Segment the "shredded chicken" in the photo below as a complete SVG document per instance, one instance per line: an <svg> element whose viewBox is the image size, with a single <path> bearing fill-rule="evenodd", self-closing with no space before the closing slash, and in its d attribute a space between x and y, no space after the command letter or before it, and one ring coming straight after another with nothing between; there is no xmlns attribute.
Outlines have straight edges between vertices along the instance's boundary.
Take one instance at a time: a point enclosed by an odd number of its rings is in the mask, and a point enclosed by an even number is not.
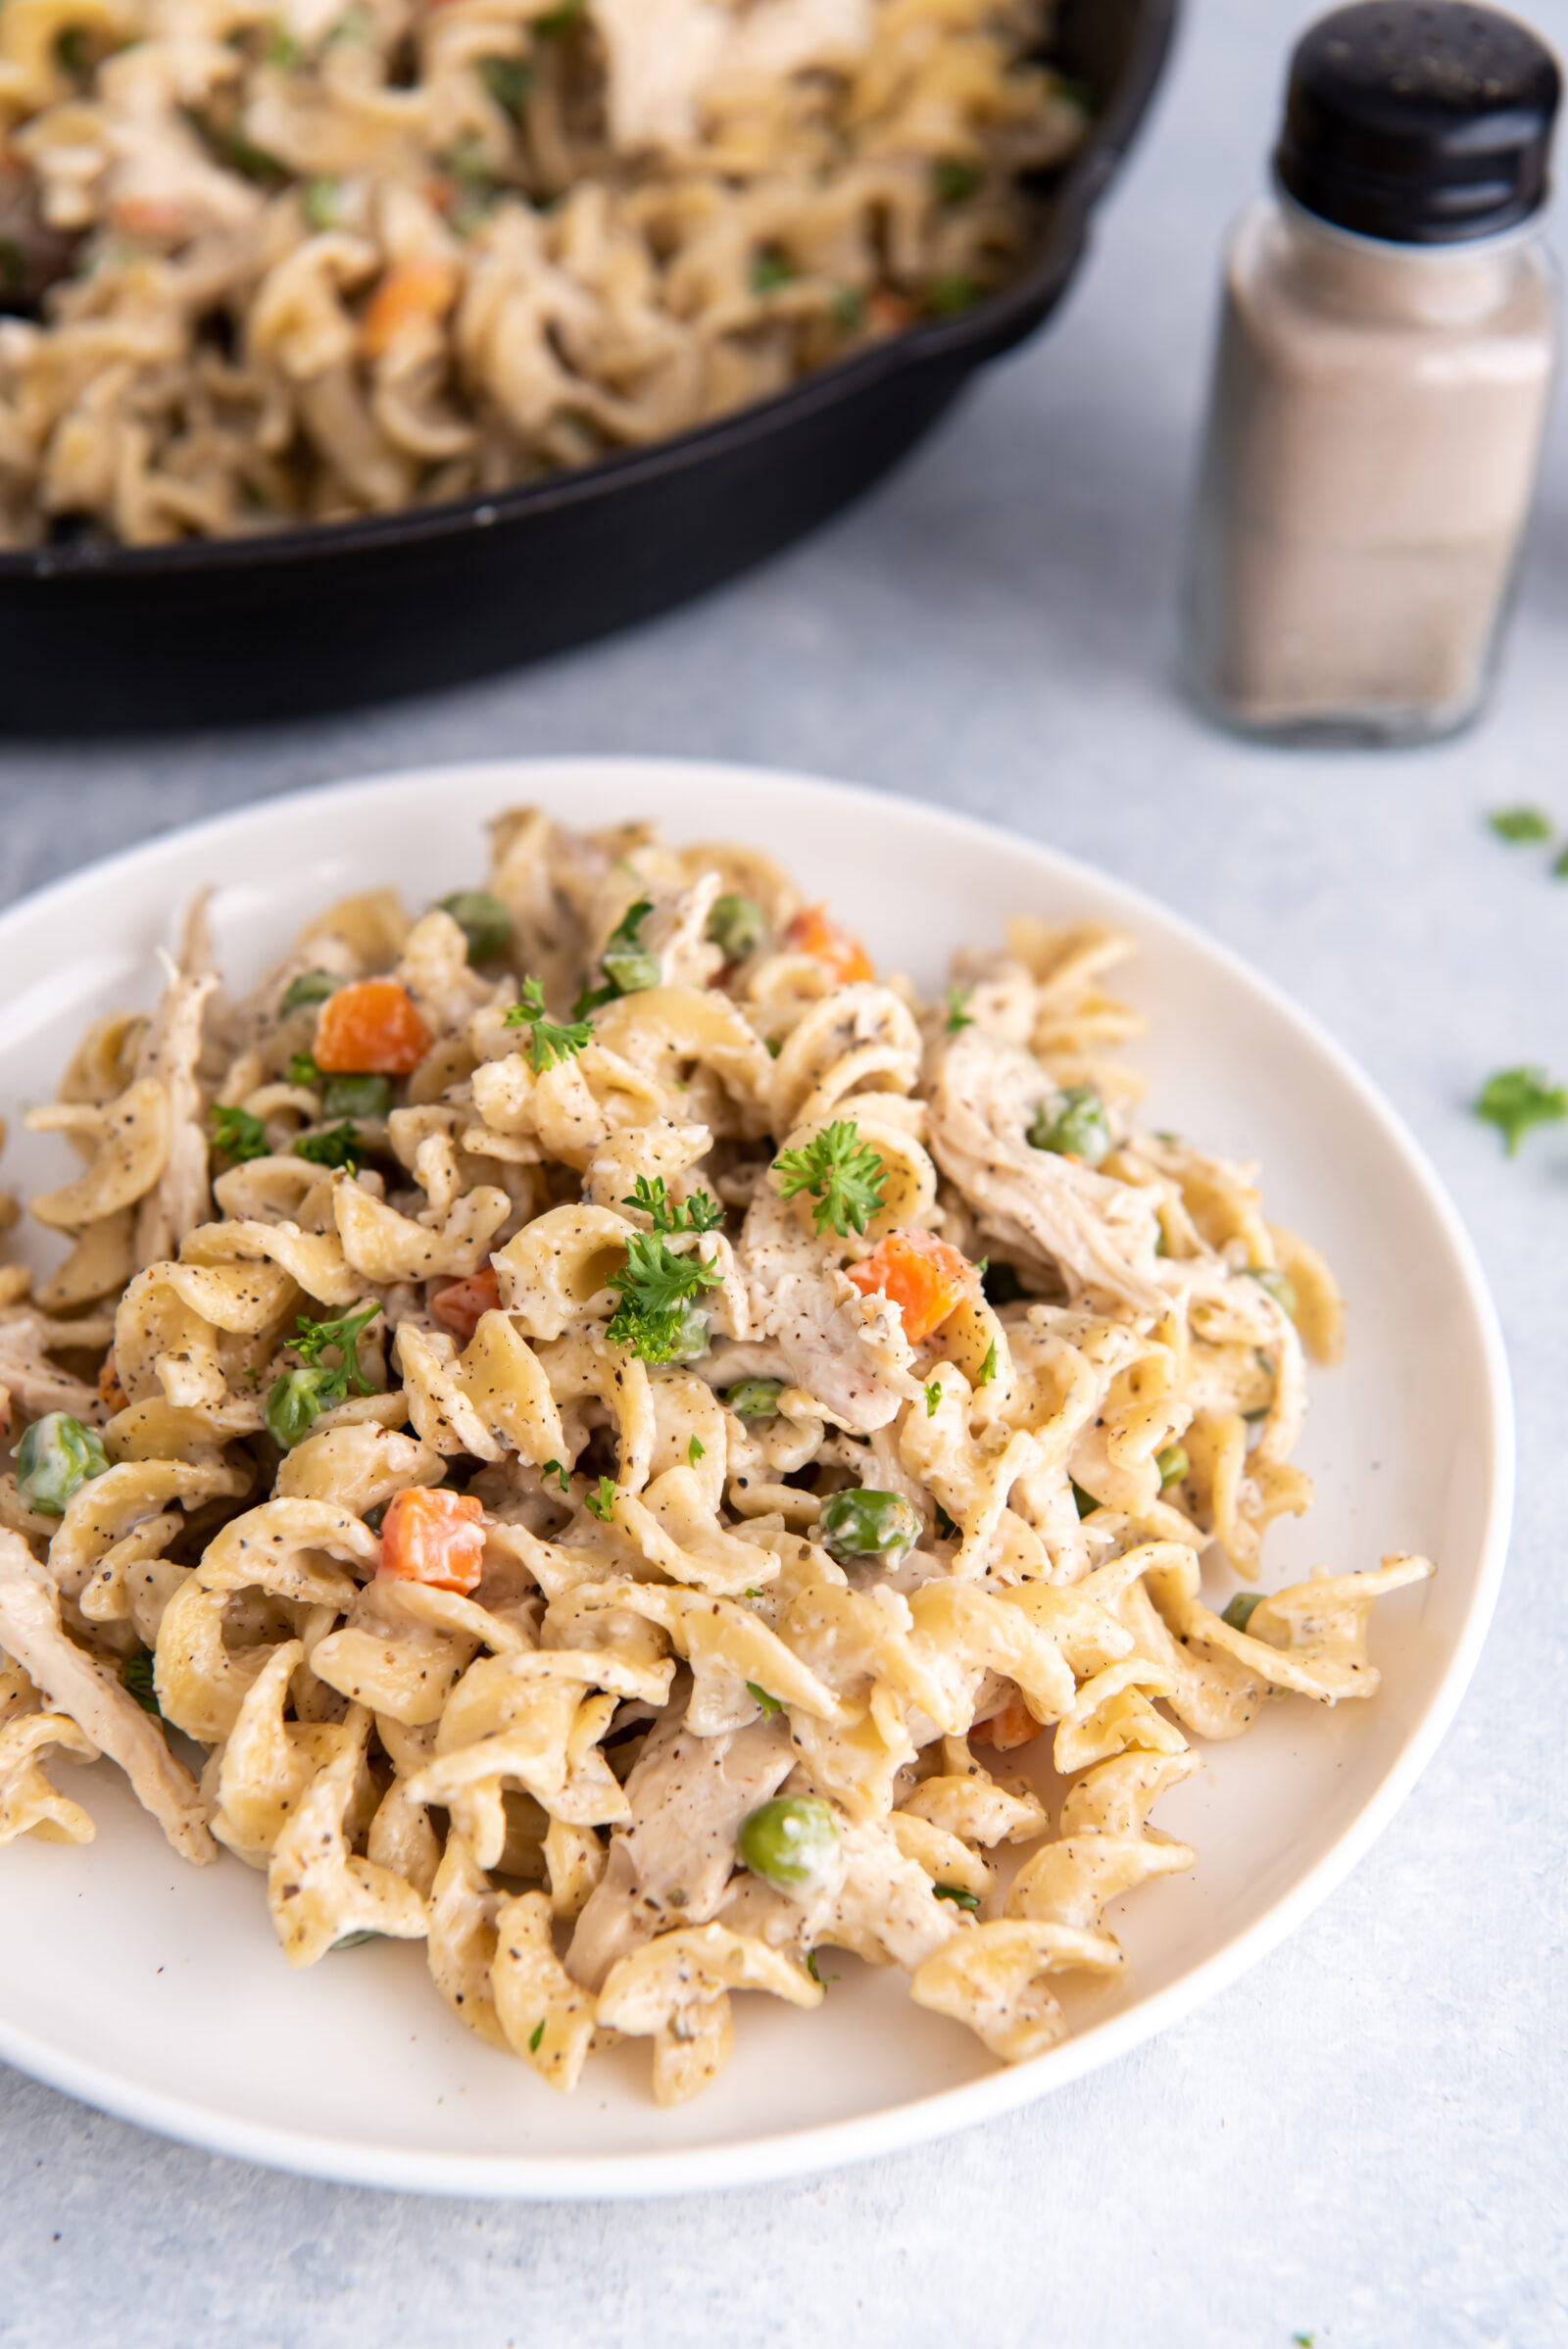
<svg viewBox="0 0 1568 2349"><path fill-rule="evenodd" d="M165 1088L172 1111L172 1142L166 1170L155 1188L141 1202L136 1229L136 1258L139 1268L176 1256L183 1239L211 1216L207 1136L202 1123L203 1100L196 1072L202 1052L204 1011L219 983L214 975L184 976L172 969L157 1014L141 1040L135 1072L138 1079L153 1078Z"/></svg>
<svg viewBox="0 0 1568 2349"><path fill-rule="evenodd" d="M0 1531L0 1648L22 1665L53 1710L68 1715L99 1750L123 1770L143 1807L157 1819L174 1851L197 1865L217 1859L218 1849L206 1827L204 1806L194 1779L171 1752L162 1729L109 1672L71 1640L61 1625L59 1595L51 1579L17 1534Z"/></svg>

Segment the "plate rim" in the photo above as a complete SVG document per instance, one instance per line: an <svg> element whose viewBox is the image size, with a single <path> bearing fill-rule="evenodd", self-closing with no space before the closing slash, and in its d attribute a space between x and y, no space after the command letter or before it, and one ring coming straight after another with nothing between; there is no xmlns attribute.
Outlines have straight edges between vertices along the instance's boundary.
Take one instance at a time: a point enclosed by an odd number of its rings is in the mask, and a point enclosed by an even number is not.
<svg viewBox="0 0 1568 2349"><path fill-rule="evenodd" d="M1066 2039L1043 2057L867 2114L747 2141L621 2154L493 2155L416 2152L232 2117L179 2095L126 2081L106 2067L66 2053L0 2014L0 2058L23 2074L115 2117L199 2149L295 2175L396 2191L533 2202L631 2200L760 2185L908 2149L1018 2109L1125 2055L1215 1996L1270 1953L1337 1889L1400 1809L1449 1729L1478 1664L1505 1571L1516 1477L1513 1391L1499 1320L1478 1253L1448 1190L1404 1120L1370 1076L1316 1017L1232 947L1141 888L1068 852L936 801L759 763L670 755L578 754L423 763L282 791L165 831L79 867L0 909L0 950L14 924L46 912L85 885L138 874L177 849L212 847L300 804L371 799L391 789L460 789L510 780L546 798L590 775L653 793L662 781L765 788L807 801L851 800L990 848L1025 852L1055 879L1108 897L1132 924L1169 933L1258 1000L1327 1060L1357 1098L1438 1221L1476 1330L1486 1392L1485 1455L1490 1484L1473 1597L1437 1688L1378 1786L1333 1845L1257 1919L1161 1990Z"/></svg>

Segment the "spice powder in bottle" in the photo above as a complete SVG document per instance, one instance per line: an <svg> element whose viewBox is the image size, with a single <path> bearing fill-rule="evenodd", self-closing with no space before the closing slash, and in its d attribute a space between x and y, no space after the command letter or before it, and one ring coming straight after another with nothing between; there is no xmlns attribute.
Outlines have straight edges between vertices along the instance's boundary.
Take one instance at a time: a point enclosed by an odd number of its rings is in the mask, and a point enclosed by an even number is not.
<svg viewBox="0 0 1568 2349"><path fill-rule="evenodd" d="M1186 656L1193 690L1215 716L1246 731L1291 739L1413 740L1449 731L1472 716L1485 697L1533 499L1547 411L1556 340L1556 274L1538 234L1560 76L1548 49L1516 20L1454 0L1378 0L1338 10L1307 30L1294 56L1273 196L1251 206L1231 235L1206 448L1191 543Z"/></svg>

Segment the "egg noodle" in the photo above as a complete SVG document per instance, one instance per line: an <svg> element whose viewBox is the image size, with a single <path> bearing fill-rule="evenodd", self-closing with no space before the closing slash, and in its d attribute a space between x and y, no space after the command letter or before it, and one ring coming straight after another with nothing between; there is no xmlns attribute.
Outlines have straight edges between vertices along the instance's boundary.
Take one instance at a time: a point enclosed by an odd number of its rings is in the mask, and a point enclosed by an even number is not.
<svg viewBox="0 0 1568 2349"><path fill-rule="evenodd" d="M649 2037L659 2100L694 2094L727 2060L734 1989L816 2007L823 1947L905 1968L915 2002L969 2027L999 2059L1029 2059L1066 2031L1052 1978L1124 1968L1105 1906L1197 1854L1147 1826L1152 1807L1275 1695L1330 1704L1375 1692L1365 1635L1374 1600L1433 1572L1416 1556L1258 1594L1265 1530L1311 1495L1290 1455L1304 1415L1303 1353L1337 1356L1343 1308L1323 1260L1264 1215L1250 1171L1136 1122L1137 1085L1114 1056L1140 1024L1103 987L1128 944L1109 930L1012 920L1004 952L959 954L944 1004L924 1005L757 852L666 846L643 823L581 837L526 809L496 822L489 882L413 919L388 890L349 899L310 921L287 959L243 1003L224 995L198 908L156 1014L99 1020L30 1126L66 1136L83 1166L30 1211L71 1246L48 1278L0 1271L0 1355L17 1451L0 1495L0 1835L87 1843L93 1822L49 1774L60 1757L113 1760L184 1859L254 1867L285 1960L306 1967L376 1934L424 1941L434 1986L465 2024L564 2090L616 2034ZM1205 1596L1201 1553L1251 1588L1218 1613Z"/></svg>
<svg viewBox="0 0 1568 2349"><path fill-rule="evenodd" d="M0 11L0 545L32 546L63 519L136 544L338 519L487 492L669 436L784 389L801 374L926 318L960 312L1014 271L1041 216L1026 175L1066 160L1087 126L1083 93L1042 63L1051 0L6 0Z"/></svg>

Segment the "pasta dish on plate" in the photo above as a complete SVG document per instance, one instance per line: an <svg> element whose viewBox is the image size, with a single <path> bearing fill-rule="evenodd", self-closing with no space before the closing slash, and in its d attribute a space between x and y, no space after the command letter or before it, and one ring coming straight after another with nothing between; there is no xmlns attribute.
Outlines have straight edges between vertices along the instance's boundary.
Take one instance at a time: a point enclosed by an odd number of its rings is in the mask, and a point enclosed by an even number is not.
<svg viewBox="0 0 1568 2349"><path fill-rule="evenodd" d="M1329 1268L1306 1242L1265 1219L1251 1170L1138 1121L1138 1085L1117 1056L1140 1024L1104 988L1128 942L1108 929L1012 919L1003 949L960 953L944 999L926 1003L763 856L739 846L668 847L642 822L584 836L521 809L496 822L488 881L412 916L375 888L309 918L285 959L243 1001L226 994L196 906L157 1009L93 1024L32 1127L64 1137L80 1167L29 1209L67 1247L46 1277L0 1267L0 1363L15 1457L0 1483L0 1835L86 1844L95 1831L62 1764L114 1762L184 1860L254 1868L284 1959L305 1968L379 1935L424 1943L434 1989L469 2028L565 2091L598 2046L646 2037L660 2102L689 2098L725 2064L737 1989L816 2007L824 1948L905 1970L912 1998L1012 2063L1050 2049L1068 2028L1053 1982L1123 1971L1111 1904L1198 1855L1149 1823L1154 1806L1272 1700L1371 1698L1368 1619L1377 1599L1434 1571L1407 1555L1263 1592L1266 1529L1312 1498L1293 1452L1305 1413L1304 1357L1339 1353L1343 1307Z"/></svg>
<svg viewBox="0 0 1568 2349"><path fill-rule="evenodd" d="M1016 270L1040 212L1028 176L1067 159L1087 128L1086 94L1045 64L1051 0L5 0L0 32L0 546L29 547L63 530L143 544L338 520L494 491L707 423L916 320L961 312Z"/></svg>

